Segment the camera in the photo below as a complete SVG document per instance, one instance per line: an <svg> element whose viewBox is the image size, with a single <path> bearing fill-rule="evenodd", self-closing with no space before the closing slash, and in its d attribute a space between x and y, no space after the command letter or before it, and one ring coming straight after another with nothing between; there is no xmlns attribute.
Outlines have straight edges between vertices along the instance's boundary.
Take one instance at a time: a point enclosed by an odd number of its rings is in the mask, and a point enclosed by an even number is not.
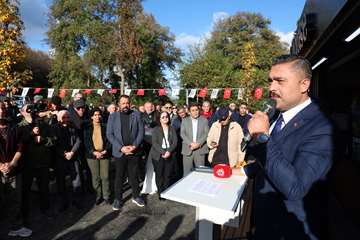
<svg viewBox="0 0 360 240"><path fill-rule="evenodd" d="M27 107L26 111L29 113L34 114L41 112L43 112L47 111L47 104L42 102L38 102L34 104L29 104Z"/></svg>

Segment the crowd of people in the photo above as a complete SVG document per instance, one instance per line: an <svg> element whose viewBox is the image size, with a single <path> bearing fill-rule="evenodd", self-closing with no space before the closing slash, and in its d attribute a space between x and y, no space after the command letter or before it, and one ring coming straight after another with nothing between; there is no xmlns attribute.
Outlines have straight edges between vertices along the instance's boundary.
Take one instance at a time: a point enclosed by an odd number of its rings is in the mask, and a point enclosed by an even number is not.
<svg viewBox="0 0 360 240"><path fill-rule="evenodd" d="M81 209L83 192L94 189L96 193L96 206L103 202L111 206L114 211L120 211L123 205L123 185L127 179L132 191L132 202L140 207L145 207L144 194L157 192L160 202L162 192L175 182L190 173L194 168L209 165L226 164L234 168L246 161L244 170L248 177L253 200L247 200L249 222L249 232L257 239L328 239L327 219L330 211L326 208L328 192L328 174L332 166L336 150L334 143L334 125L309 95L312 75L311 64L303 57L288 55L274 61L269 73L269 94L278 113L271 116L258 111L250 116L246 104L231 104L214 110L206 100L202 105L176 106L169 102L156 106L150 101L141 106L132 106L129 96L121 95L116 105L112 104L107 107L89 107L81 93L76 94L71 104L64 108L59 97L52 97L49 107L42 101L41 96L35 96L33 103L24 105L20 110L21 118L18 117L17 110L8 103L0 102L0 185L1 215L6 213L14 228L9 232L10 236L30 236L32 232L29 227L30 199L31 186L35 177L39 186L41 212L46 216L50 207L49 196L50 169L54 169L56 177L59 211L65 211L71 204ZM114 192L110 191L110 166L115 166ZM242 148L244 136L250 136L251 141ZM16 226L19 215L23 221Z"/></svg>
<svg viewBox="0 0 360 240"><path fill-rule="evenodd" d="M37 94L31 103L26 103L21 109L17 109L9 99L0 103L0 169L1 183L0 204L7 210L2 213L9 218L13 226L8 235L27 237L33 233L30 226L31 190L35 178L40 194L40 209L44 217L52 217L55 207L58 213L65 211L71 206L82 209L84 193L90 192L96 194L95 206L103 203L111 206L114 211L120 211L123 205L123 185L127 180L132 190L132 202L140 207L145 207L144 194L152 194L157 192L159 200L163 201L160 194L175 182L188 174L196 167L226 164L235 167L244 160L245 153L239 148L247 123L251 117L245 104L241 103L238 109L234 102L225 107L214 109L208 101L204 101L201 105L177 106L168 101L162 105L154 105L150 100L139 106L132 105L129 96L125 95L120 96L118 102L105 106L89 106L81 93L76 93L68 107L62 106L62 98L55 96L48 100ZM50 203L49 186L52 171L56 181L57 203ZM115 170L115 179L110 179L111 165ZM110 191L110 182L114 182L114 192Z"/></svg>

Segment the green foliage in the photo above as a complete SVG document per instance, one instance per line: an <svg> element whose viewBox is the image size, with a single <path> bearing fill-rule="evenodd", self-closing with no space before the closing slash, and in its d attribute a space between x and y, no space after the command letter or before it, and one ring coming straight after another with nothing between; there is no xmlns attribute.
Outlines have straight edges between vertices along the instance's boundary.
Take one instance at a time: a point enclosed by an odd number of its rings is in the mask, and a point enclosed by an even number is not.
<svg viewBox="0 0 360 240"><path fill-rule="evenodd" d="M180 73L182 85L187 88L193 87L200 88L206 87L211 88L223 88L227 87L234 88L245 88L245 97L241 101L247 101L251 107L255 107L260 104L252 99L252 94L255 87L267 87L267 74L271 66L272 59L285 53L286 49L277 36L268 28L270 21L259 14L247 13L238 13L233 16L218 21L215 25L210 37L203 46L196 46L192 47L188 58L182 66ZM226 102L237 101L237 91L232 91L232 99ZM222 98L223 92L220 91L218 98ZM214 102L225 102L219 99Z"/></svg>
<svg viewBox="0 0 360 240"><path fill-rule="evenodd" d="M167 29L160 26L152 16L143 13L140 0L54 0L51 9L49 24L48 39L50 45L54 50L54 60L51 72L49 76L55 87L74 88L101 88L108 87L119 88L119 78L114 71L115 65L125 70L126 85L132 88L155 88L168 85L162 70L166 67L172 68L180 59L180 50L174 47L174 37Z"/></svg>

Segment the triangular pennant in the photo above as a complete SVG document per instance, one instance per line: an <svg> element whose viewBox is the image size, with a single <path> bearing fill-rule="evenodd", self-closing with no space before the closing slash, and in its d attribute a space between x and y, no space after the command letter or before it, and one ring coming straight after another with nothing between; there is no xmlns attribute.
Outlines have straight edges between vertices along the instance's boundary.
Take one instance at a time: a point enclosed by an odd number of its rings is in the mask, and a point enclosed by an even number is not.
<svg viewBox="0 0 360 240"><path fill-rule="evenodd" d="M161 96L165 96L166 94L166 93L165 89L159 89L158 95Z"/></svg>
<svg viewBox="0 0 360 240"><path fill-rule="evenodd" d="M172 96L174 97L179 96L180 92L180 89L178 88L176 89L172 89Z"/></svg>
<svg viewBox="0 0 360 240"><path fill-rule="evenodd" d="M54 88L49 88L48 91L47 98L52 98L54 92Z"/></svg>
<svg viewBox="0 0 360 240"><path fill-rule="evenodd" d="M104 91L104 89L98 89L97 91L97 95L98 93L101 97L103 95Z"/></svg>
<svg viewBox="0 0 360 240"><path fill-rule="evenodd" d="M61 89L59 95L60 98L64 98L66 95L66 89Z"/></svg>
<svg viewBox="0 0 360 240"><path fill-rule="evenodd" d="M188 97L189 98L194 98L196 95L196 91L198 90L194 89L191 89L189 94Z"/></svg>
<svg viewBox="0 0 360 240"><path fill-rule="evenodd" d="M210 97L212 99L216 99L218 95L219 91L219 89L213 89Z"/></svg>
<svg viewBox="0 0 360 240"><path fill-rule="evenodd" d="M202 98L206 97L208 89L206 88L204 88L200 90L198 94L198 97L202 97Z"/></svg>
<svg viewBox="0 0 360 240"><path fill-rule="evenodd" d="M256 100L260 100L262 98L263 90L262 88L258 87L257 87L254 92L254 96Z"/></svg>
<svg viewBox="0 0 360 240"><path fill-rule="evenodd" d="M78 89L73 89L71 97L73 97L78 93L79 93L80 90Z"/></svg>
<svg viewBox="0 0 360 240"><path fill-rule="evenodd" d="M130 89L125 89L124 94L128 96L130 96L132 90Z"/></svg>
<svg viewBox="0 0 360 240"><path fill-rule="evenodd" d="M238 93L238 100L243 99L244 92L244 88L239 88Z"/></svg>
<svg viewBox="0 0 360 240"><path fill-rule="evenodd" d="M83 93L88 95L92 93L92 89L86 89L83 91L85 92Z"/></svg>
<svg viewBox="0 0 360 240"><path fill-rule="evenodd" d="M26 87L24 88L23 89L21 95L23 97L27 96L29 89L30 88Z"/></svg>
<svg viewBox="0 0 360 240"><path fill-rule="evenodd" d="M117 93L117 89L110 89L109 92L111 94L116 94Z"/></svg>
<svg viewBox="0 0 360 240"><path fill-rule="evenodd" d="M230 99L231 95L231 89L230 88L226 88L224 91L224 97L222 98L226 99Z"/></svg>
<svg viewBox="0 0 360 240"><path fill-rule="evenodd" d="M144 89L138 89L137 91L137 95L140 96L144 96Z"/></svg>
<svg viewBox="0 0 360 240"><path fill-rule="evenodd" d="M41 88L35 88L34 93L35 94L39 94L41 90Z"/></svg>

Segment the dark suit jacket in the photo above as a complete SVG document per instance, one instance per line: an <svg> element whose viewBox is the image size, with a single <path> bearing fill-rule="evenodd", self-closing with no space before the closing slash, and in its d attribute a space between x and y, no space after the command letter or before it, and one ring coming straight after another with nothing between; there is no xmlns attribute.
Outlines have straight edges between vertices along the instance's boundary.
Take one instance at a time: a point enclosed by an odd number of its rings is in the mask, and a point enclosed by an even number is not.
<svg viewBox="0 0 360 240"><path fill-rule="evenodd" d="M109 141L112 145L112 153L114 157L118 158L122 157L123 153L119 150L124 146L121 129L120 112L116 112L110 115L107 124L106 135ZM143 141L144 134L144 130L143 121L141 120L140 113L134 111L130 113L130 126L132 138L134 140L132 144L134 146L138 149Z"/></svg>
<svg viewBox="0 0 360 240"><path fill-rule="evenodd" d="M169 126L169 131L168 136L169 144L168 148L164 149L162 147L162 143L164 136L161 126L158 126L154 128L154 129L152 137L152 146L149 155L149 159L159 160L161 155L168 151L173 155L174 151L176 150L178 138L177 140L177 134L175 129L171 126Z"/></svg>
<svg viewBox="0 0 360 240"><path fill-rule="evenodd" d="M255 155L259 168L255 178L254 195L254 219L256 230L255 239L323 239L322 225L326 224L326 176L332 164L333 146L333 130L331 124L316 104L312 103L294 117L276 136L270 138L267 144L259 145L247 150Z"/></svg>

